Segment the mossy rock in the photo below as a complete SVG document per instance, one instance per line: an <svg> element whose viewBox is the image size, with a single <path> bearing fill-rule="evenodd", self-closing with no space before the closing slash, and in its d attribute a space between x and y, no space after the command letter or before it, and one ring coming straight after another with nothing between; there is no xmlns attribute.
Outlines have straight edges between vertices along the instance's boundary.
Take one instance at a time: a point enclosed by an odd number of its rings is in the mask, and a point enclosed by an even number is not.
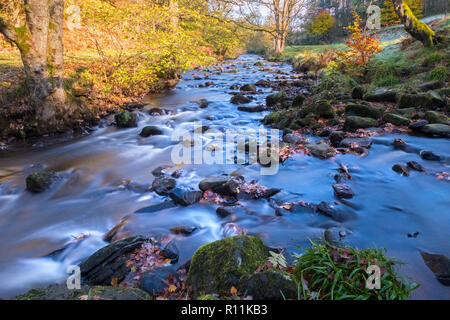
<svg viewBox="0 0 450 320"><path fill-rule="evenodd" d="M336 116L336 114L328 100L322 99L324 100L319 100L317 101L313 104L305 106L301 108L300 116L302 117L306 117L309 115L315 115L315 116L329 119L337 117Z"/></svg>
<svg viewBox="0 0 450 320"><path fill-rule="evenodd" d="M151 300L151 296L147 293L137 288L104 286L92 286L83 285L79 290L77 289L72 290L68 289L66 284L56 285L57 284L38 289L33 289L22 295L17 296L15 299L20 300L80 300L80 296L87 296L88 299L95 300Z"/></svg>
<svg viewBox="0 0 450 320"><path fill-rule="evenodd" d="M270 107L270 106L274 106L279 103L281 103L288 98L286 92L282 91L279 91L279 92L272 94L268 95L266 98L266 105Z"/></svg>
<svg viewBox="0 0 450 320"><path fill-rule="evenodd" d="M126 111L122 111L115 115L115 120L117 127L122 128L126 128L137 127L137 115L136 113L125 110Z"/></svg>
<svg viewBox="0 0 450 320"><path fill-rule="evenodd" d="M430 96L426 93L416 94L412 94L404 93L399 95L398 106L400 108L412 108L410 107L419 108L427 108L431 105L431 100Z"/></svg>
<svg viewBox="0 0 450 320"><path fill-rule="evenodd" d="M372 107L368 105L359 104L355 104L351 103L346 106L345 111L346 115L350 116L354 116L369 117L375 119L376 119L380 118L383 114L383 113L386 108L384 107Z"/></svg>
<svg viewBox="0 0 450 320"><path fill-rule="evenodd" d="M260 273L256 273L251 276L247 280L243 281L242 287L246 289L245 294L252 296L256 300L273 300L294 299L298 299L298 287L297 282L294 276L284 271L271 269Z"/></svg>
<svg viewBox="0 0 450 320"><path fill-rule="evenodd" d="M435 91L434 91L431 90L427 92L426 95L429 100L429 109L433 109L444 107L446 103L444 99Z"/></svg>
<svg viewBox="0 0 450 320"><path fill-rule="evenodd" d="M448 117L445 115L441 113L439 113L435 111L427 111L425 115L425 119L431 124L436 123L448 124Z"/></svg>
<svg viewBox="0 0 450 320"><path fill-rule="evenodd" d="M40 193L44 191L50 187L53 182L55 177L55 173L51 171L43 171L35 173L34 173L27 176L26 181L26 189L31 192L34 193Z"/></svg>
<svg viewBox="0 0 450 320"><path fill-rule="evenodd" d="M397 100L397 92L394 90L386 88L377 88L374 90L364 95L364 100L375 102L396 102Z"/></svg>
<svg viewBox="0 0 450 320"><path fill-rule="evenodd" d="M228 292L232 286L238 287L241 278L250 276L255 271L257 267L265 262L268 256L268 249L258 237L240 235L223 239L204 245L197 250L192 258L191 263L186 282L193 287L194 297L206 293L223 293Z"/></svg>
<svg viewBox="0 0 450 320"><path fill-rule="evenodd" d="M296 96L292 102L292 107L301 107L306 99L306 97L302 94L300 94Z"/></svg>
<svg viewBox="0 0 450 320"><path fill-rule="evenodd" d="M384 121L392 124L401 126L402 125L409 125L410 121L408 118L401 116L397 114L392 113L388 113L384 115L383 119Z"/></svg>
<svg viewBox="0 0 450 320"><path fill-rule="evenodd" d="M450 96L450 87L445 87L447 88L443 88L439 90L438 91L437 93L441 96Z"/></svg>
<svg viewBox="0 0 450 320"><path fill-rule="evenodd" d="M403 109L395 109L390 112L392 113L399 114L399 115L410 118L415 114L417 113L417 109L415 108L405 108Z"/></svg>
<svg viewBox="0 0 450 320"><path fill-rule="evenodd" d="M346 130L355 130L360 128L364 128L375 127L378 125L378 121L372 118L356 116L348 116L345 121L344 128Z"/></svg>
<svg viewBox="0 0 450 320"><path fill-rule="evenodd" d="M354 99L359 99L357 100L363 99L363 98L365 91L364 87L362 86L357 86L352 89L351 96Z"/></svg>
<svg viewBox="0 0 450 320"><path fill-rule="evenodd" d="M421 130L425 134L438 136L445 137L450 137L450 126L445 124L442 124L436 123L434 124L428 124L422 127Z"/></svg>

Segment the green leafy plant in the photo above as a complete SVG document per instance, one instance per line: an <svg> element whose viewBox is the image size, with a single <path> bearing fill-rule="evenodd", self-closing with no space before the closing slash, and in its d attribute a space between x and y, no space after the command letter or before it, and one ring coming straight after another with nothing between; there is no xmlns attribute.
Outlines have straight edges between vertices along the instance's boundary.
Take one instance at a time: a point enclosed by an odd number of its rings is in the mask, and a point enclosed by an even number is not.
<svg viewBox="0 0 450 320"><path fill-rule="evenodd" d="M283 268L287 268L288 265L286 259L282 253L280 253L278 254L272 251L269 252L271 256L268 259L268 261L272 264L274 268L279 268L279 267Z"/></svg>

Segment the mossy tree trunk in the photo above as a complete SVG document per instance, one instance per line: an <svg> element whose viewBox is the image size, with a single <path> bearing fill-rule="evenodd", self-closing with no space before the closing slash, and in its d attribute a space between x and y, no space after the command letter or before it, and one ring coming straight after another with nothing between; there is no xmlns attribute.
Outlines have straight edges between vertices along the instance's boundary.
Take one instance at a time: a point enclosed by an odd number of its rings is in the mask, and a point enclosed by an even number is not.
<svg viewBox="0 0 450 320"><path fill-rule="evenodd" d="M413 12L403 0L392 0L393 5L396 13L398 15L405 27L405 30L409 33L416 39L422 42L426 46L433 46L437 42L437 38L434 31L426 24L422 22L414 16Z"/></svg>
<svg viewBox="0 0 450 320"><path fill-rule="evenodd" d="M8 40L16 45L20 52L26 77L26 84L30 100L36 111L37 127L38 132L54 131L66 129L70 125L73 108L67 102L67 98L63 86L63 37L64 15L64 0L24 0L24 6L26 18L25 25L19 28L15 27L7 21L0 19L0 31Z"/></svg>

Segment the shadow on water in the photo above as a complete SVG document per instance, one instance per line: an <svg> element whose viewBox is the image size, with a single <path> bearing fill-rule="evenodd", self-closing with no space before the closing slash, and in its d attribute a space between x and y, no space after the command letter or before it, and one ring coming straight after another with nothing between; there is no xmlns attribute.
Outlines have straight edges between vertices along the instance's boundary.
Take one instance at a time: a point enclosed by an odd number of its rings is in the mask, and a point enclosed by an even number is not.
<svg viewBox="0 0 450 320"><path fill-rule="evenodd" d="M436 162L422 160L418 154L394 149L391 144L394 138L401 138L409 145L419 149L433 150L449 160L450 154L449 140L397 135L377 137L368 155L364 157L348 154L323 160L297 153L280 166L278 174L271 176L261 176L259 165L186 165L179 180L182 185L197 186L201 179L208 176L237 171L249 180L256 179L261 185L283 189L273 200L288 202L300 200L315 203L326 201L353 217L349 221L337 222L327 217L306 210L279 216L267 200L254 200L245 202L245 209L228 218L219 218L215 212L218 205L201 203L188 207L176 207L149 214L132 214L139 209L160 202L165 199L145 189L154 180L151 171L158 166L171 163L171 150L176 142L170 140L172 133L182 129L192 130L194 121L202 120L203 124L217 130L259 128L261 118L268 112L246 113L229 103L231 84L254 83L262 78L273 79L276 73L261 70L253 64L261 58L251 55L245 55L224 65L225 72L218 74L211 72L208 80L195 80L196 76L205 71L188 71L176 88L168 93L150 97L147 106L140 113L139 127L119 130L113 127L99 128L90 135L64 143L0 153L0 297L10 297L35 287L65 280L67 266L78 263L106 244L102 239L103 235L125 216L131 215L130 227L137 233L154 236L170 233L169 229L176 226L193 226L198 229L190 236L174 236L180 251L180 263L184 263L200 245L230 235L229 222L248 229L248 233L260 236L268 245L285 247L291 252L298 252L308 244L309 239L321 238L325 229L334 226L345 227L348 231L346 242L359 248L374 247L386 248L389 255L407 263L401 269L402 273L422 285L414 294L413 298L450 298L449 289L438 282L420 257L420 250L450 255L449 231L450 223L450 182L436 179L435 172L449 171L449 161ZM62 178L48 191L35 195L25 191L25 176L42 168L50 169L62 173ZM347 165L353 177L348 183L357 195L346 203L336 200L331 186L340 163ZM392 164L418 161L427 169L427 173L412 171L410 177L403 177L391 170ZM90 235L62 253L57 260L44 257L81 235ZM138 133L148 124L159 126L164 135L142 138ZM265 62L264 66L290 73L290 66ZM252 104L262 103L270 89L263 89ZM155 108L167 110L164 115L150 116L147 110ZM197 103L202 98L211 102L207 108L201 109ZM214 82L209 87L197 87L206 81ZM408 238L408 233L420 232L416 238ZM226 71L236 69L234 73Z"/></svg>

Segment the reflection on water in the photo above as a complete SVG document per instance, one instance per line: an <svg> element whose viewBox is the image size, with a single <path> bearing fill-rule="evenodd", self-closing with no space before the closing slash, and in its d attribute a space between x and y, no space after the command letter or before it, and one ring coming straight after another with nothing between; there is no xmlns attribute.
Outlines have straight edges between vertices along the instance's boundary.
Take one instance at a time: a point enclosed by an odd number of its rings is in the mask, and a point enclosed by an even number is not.
<svg viewBox="0 0 450 320"><path fill-rule="evenodd" d="M268 245L283 246L294 252L308 245L308 239L320 238L326 228L339 224L326 217L309 212L302 212L278 216L266 200L246 201L244 210L238 212L231 218L220 219L215 212L217 206L201 203L185 208L173 208L150 214L132 214L138 209L161 202L164 198L139 187L151 184L153 178L150 172L159 165L170 164L170 153L175 143L170 138L174 131L183 129L192 130L194 121L200 120L211 128L219 130L260 127L259 120L267 113L244 113L229 103L229 87L233 84L253 83L262 78L272 79L275 75L258 69L253 64L259 57L245 54L235 62L238 72L210 76L213 86L202 88L195 87L203 81L193 80L194 71L188 72L172 92L149 98L147 108L140 113L139 127L130 129L100 128L88 136L46 147L26 149L0 153L0 297L10 297L34 287L64 280L67 266L77 263L106 244L101 236L124 217L131 214L130 228L139 233L151 236L166 235L171 227L188 225L198 228L191 236L175 236L180 252L180 263L184 263L200 245L223 237L227 223L232 222L263 238ZM360 158L352 154L340 155L332 159L324 160L297 154L282 164L276 176L261 176L259 165L186 165L178 182L182 185L196 186L201 179L207 176L237 171L249 180L256 179L262 185L284 189L273 198L284 201L301 200L315 203L327 201L344 211L354 214L355 218L340 224L350 231L345 241L360 248L377 246L387 248L389 255L409 263L401 268L402 273L422 285L414 294L414 298L450 298L449 289L440 284L423 262L419 250L450 255L449 233L450 221L450 182L436 179L434 172L449 171L450 145L447 139L432 139L401 135L390 135L376 138L368 156ZM63 178L47 192L36 195L25 192L25 176L42 168L51 169L63 173ZM332 188L333 176L340 163L347 165L353 177L349 184L357 195L346 204L335 201ZM389 143L399 136L413 148L433 150L448 159L441 162L424 161L416 154L394 149ZM414 160L428 168L426 173L412 171L410 177L403 177L391 170L392 165ZM165 135L142 138L138 132L148 124L160 126ZM89 236L70 246L55 259L43 258L83 235ZM147 111L151 108L160 108L169 111L165 116L150 116ZM208 108L200 109L197 103L202 98L210 101ZM290 66L273 64L273 68L290 72ZM257 94L255 104L263 102L265 94ZM408 238L407 233L419 232L418 238ZM271 89L263 89L266 94Z"/></svg>

